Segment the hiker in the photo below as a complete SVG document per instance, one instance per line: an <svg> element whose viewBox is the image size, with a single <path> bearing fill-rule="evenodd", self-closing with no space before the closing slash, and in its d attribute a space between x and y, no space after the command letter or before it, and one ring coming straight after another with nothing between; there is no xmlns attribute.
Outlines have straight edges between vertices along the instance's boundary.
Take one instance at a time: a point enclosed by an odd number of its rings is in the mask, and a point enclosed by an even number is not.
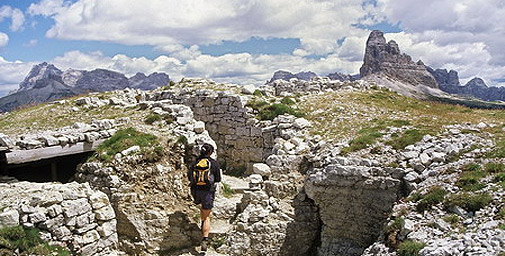
<svg viewBox="0 0 505 256"><path fill-rule="evenodd" d="M191 194L196 204L201 204L200 212L201 220L202 239L201 244L201 250L206 252L207 248L208 238L210 231L210 216L215 196L216 188L216 183L221 181L220 167L217 161L211 158L211 156L214 151L214 147L207 143L202 145L199 156L188 172L188 176L191 188Z"/></svg>

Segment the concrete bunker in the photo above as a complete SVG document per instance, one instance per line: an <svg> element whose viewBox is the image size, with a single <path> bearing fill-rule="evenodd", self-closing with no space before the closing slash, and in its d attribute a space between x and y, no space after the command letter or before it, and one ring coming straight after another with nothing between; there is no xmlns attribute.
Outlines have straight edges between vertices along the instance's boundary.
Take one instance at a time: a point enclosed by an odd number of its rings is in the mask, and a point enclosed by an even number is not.
<svg viewBox="0 0 505 256"><path fill-rule="evenodd" d="M57 182L66 183L72 181L78 165L84 162L88 157L92 155L96 147L105 140L100 140L92 143L86 142L81 142L71 145L46 147L26 150L19 149L0 151L0 175L13 177L20 181L39 182Z"/></svg>

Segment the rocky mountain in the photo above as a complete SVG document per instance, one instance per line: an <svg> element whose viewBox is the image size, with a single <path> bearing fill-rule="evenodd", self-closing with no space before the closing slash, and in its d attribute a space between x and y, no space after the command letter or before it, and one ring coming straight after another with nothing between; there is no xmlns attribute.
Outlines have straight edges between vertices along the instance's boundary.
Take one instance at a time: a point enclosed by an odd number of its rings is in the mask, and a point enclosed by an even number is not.
<svg viewBox="0 0 505 256"><path fill-rule="evenodd" d="M20 84L18 90L0 99L0 112L6 112L14 109L22 105L33 104L50 101L61 98L81 94L87 92L99 92L132 88L146 90L150 90L162 86L167 85L169 81L169 76L164 73L154 73L147 76L141 72L128 79L124 74L117 72L104 69L96 69L91 71L70 69L64 72L51 64L45 62L34 66L25 79Z"/></svg>
<svg viewBox="0 0 505 256"><path fill-rule="evenodd" d="M473 97L488 101L505 101L505 88L499 87L490 87L486 85L484 81L480 78L476 77L471 80L464 85L460 85L459 77L457 71L451 70L449 72L445 69L438 69L434 70L428 67L428 70L434 77L439 85L440 89L448 93L461 95Z"/></svg>
<svg viewBox="0 0 505 256"><path fill-rule="evenodd" d="M410 56L404 53L402 54L397 43L393 39L387 43L382 31L375 30L371 32L366 43L364 62L360 70L360 77L365 80L367 76L374 75L382 75L398 81L413 85L413 86L422 85L433 88L438 88L437 83L432 75L428 72L427 68L422 61L413 62Z"/></svg>
<svg viewBox="0 0 505 256"><path fill-rule="evenodd" d="M273 76L269 81L268 83L271 83L276 80L283 80L288 81L293 78L296 78L300 80L310 81L310 80L318 75L311 71L305 72L300 72L296 74L294 74L288 71L286 71L280 70L275 72Z"/></svg>

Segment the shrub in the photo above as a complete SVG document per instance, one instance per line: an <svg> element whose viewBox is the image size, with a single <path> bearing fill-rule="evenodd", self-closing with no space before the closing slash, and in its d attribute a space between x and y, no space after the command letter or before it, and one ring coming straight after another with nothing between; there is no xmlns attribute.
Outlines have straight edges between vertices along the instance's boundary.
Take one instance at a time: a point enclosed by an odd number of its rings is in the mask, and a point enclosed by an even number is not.
<svg viewBox="0 0 505 256"><path fill-rule="evenodd" d="M407 240L400 243L397 250L398 256L420 256L419 252L425 247L425 244L423 243L411 240Z"/></svg>
<svg viewBox="0 0 505 256"><path fill-rule="evenodd" d="M22 252L22 255L28 254L29 255L51 255L64 256L71 255L69 251L65 248L58 246L52 246L42 240L39 236L39 230L32 228L25 228L21 226L5 228L0 229L0 248L5 248L14 251L14 250Z"/></svg>
<svg viewBox="0 0 505 256"><path fill-rule="evenodd" d="M261 90L256 89L253 93L254 96L264 96L263 92L259 91Z"/></svg>
<svg viewBox="0 0 505 256"><path fill-rule="evenodd" d="M426 194L422 195L421 198L416 206L416 210L419 212L422 212L432 206L442 202L447 192L446 190L439 186L434 186L428 190Z"/></svg>
<svg viewBox="0 0 505 256"><path fill-rule="evenodd" d="M449 196L443 204L447 207L458 206L464 208L465 210L474 212L486 206L492 201L492 197L487 193L472 194L470 193L460 193L454 194Z"/></svg>
<svg viewBox="0 0 505 256"><path fill-rule="evenodd" d="M505 169L505 164L497 162L488 162L490 163L486 163L484 167L485 171L491 173L496 173L503 172Z"/></svg>
<svg viewBox="0 0 505 256"><path fill-rule="evenodd" d="M407 146L415 143L421 140L426 133L416 129L411 129L404 131L401 135L395 134L393 134L392 140L386 143L389 145L398 150L403 149Z"/></svg>

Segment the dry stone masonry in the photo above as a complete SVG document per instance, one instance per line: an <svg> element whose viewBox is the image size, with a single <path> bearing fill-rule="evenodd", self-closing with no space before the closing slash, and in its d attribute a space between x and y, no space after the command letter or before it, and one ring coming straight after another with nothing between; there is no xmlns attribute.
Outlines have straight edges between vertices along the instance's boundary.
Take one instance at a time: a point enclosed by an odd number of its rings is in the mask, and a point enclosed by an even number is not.
<svg viewBox="0 0 505 256"><path fill-rule="evenodd" d="M0 213L0 227L9 227L21 225L25 227L35 227L41 230L41 238L47 241L58 243L71 249L74 253L82 255L113 255L113 250L118 244L118 238L116 230L116 216L107 196L102 192L91 189L88 183L75 183L61 184L18 182L16 183L0 183L0 209L4 210Z"/></svg>

